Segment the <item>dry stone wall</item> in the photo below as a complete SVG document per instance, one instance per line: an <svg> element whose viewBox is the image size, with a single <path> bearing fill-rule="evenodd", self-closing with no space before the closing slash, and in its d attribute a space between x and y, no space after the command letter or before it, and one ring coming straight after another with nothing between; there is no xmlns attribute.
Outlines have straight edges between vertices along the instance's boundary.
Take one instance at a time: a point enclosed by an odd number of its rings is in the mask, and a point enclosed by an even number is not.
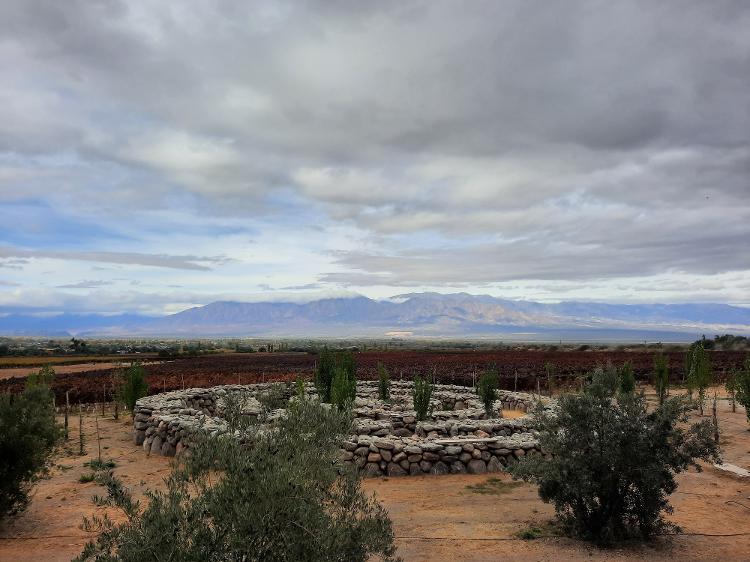
<svg viewBox="0 0 750 562"><path fill-rule="evenodd" d="M488 418L473 389L454 385L435 385L432 403L433 411L428 420L417 421L412 405L412 382L393 381L391 388L391 400L385 403L377 399L377 383L364 381L357 384L357 396L353 410L355 416L354 433L343 443L341 452L343 463L355 465L365 476L498 472L524 455L541 454L530 414L509 420L501 417L504 408L529 412L536 404L548 409L554 408L554 401L525 393L499 391L494 407L497 416ZM230 430L224 417L225 398L230 393L240 397L243 415L257 418L261 411L259 396L271 389L273 383L248 385L229 385L169 392L139 399L134 410L134 442L150 454L173 456L189 449L191 438L199 429L215 436ZM314 387L308 383L304 390L309 397L317 396ZM294 395L293 387L285 387L286 399ZM285 415L282 409L273 415Z"/></svg>

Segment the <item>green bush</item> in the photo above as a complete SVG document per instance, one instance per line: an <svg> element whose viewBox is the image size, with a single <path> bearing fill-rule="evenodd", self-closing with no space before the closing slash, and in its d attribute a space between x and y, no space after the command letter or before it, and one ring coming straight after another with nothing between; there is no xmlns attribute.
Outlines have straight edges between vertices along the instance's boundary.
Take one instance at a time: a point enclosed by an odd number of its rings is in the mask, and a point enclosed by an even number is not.
<svg viewBox="0 0 750 562"><path fill-rule="evenodd" d="M750 421L750 355L745 360L743 368L736 373L735 381L736 399L746 410L746 415L749 423Z"/></svg>
<svg viewBox="0 0 750 562"><path fill-rule="evenodd" d="M494 416L494 403L497 398L497 390L499 386L499 377L496 369L493 368L488 369L481 375L477 384L476 390L484 406L486 415L490 418Z"/></svg>
<svg viewBox="0 0 750 562"><path fill-rule="evenodd" d="M707 352L704 348L704 344L700 341L691 345L686 355L687 386L691 396L694 391L698 390L698 400L701 416L703 413L703 408L705 400L705 392L712 381L712 370L710 360Z"/></svg>
<svg viewBox="0 0 750 562"><path fill-rule="evenodd" d="M669 370L667 357L662 354L657 354L654 358L654 384L659 403L662 404L666 398L669 385Z"/></svg>
<svg viewBox="0 0 750 562"><path fill-rule="evenodd" d="M423 379L420 377L415 377L413 389L413 405L416 412L417 420L422 421L426 419L431 412L432 409L430 404L433 390L433 385L429 380Z"/></svg>
<svg viewBox="0 0 750 562"><path fill-rule="evenodd" d="M555 381L556 369L554 364L550 362L546 362L544 366L546 376L547 380L547 386L549 395L552 396L555 390Z"/></svg>
<svg viewBox="0 0 750 562"><path fill-rule="evenodd" d="M336 406L341 410L349 408L354 402L356 395L356 379L350 377L350 372L341 366L337 366L334 372L334 377L331 390L331 403Z"/></svg>
<svg viewBox="0 0 750 562"><path fill-rule="evenodd" d="M56 424L52 393L47 386L36 379L27 383L26 389L20 394L0 393L0 518L18 513L27 505L29 491L32 485L47 468L52 452L62 433L61 428Z"/></svg>
<svg viewBox="0 0 750 562"><path fill-rule="evenodd" d="M118 395L119 399L125 406L132 413L138 399L147 395L149 388L145 379L145 370L140 362L136 362L122 372L120 376L121 380L118 390Z"/></svg>
<svg viewBox="0 0 750 562"><path fill-rule="evenodd" d="M535 414L541 447L548 455L524 457L511 470L514 477L539 484L539 496L546 502L554 503L557 515L568 531L577 536L603 543L634 536L648 537L669 527L661 514L672 510L667 498L677 487L674 475L693 466L700 471L696 459L719 461L718 445L713 441L713 425L707 420L688 425L691 401L684 397L669 399L649 413L643 394L618 392L607 370L598 369L582 394L561 396L556 414L539 411Z"/></svg>
<svg viewBox="0 0 750 562"><path fill-rule="evenodd" d="M393 531L386 511L371 497L363 493L357 472L341 464L339 446L352 425L349 417L333 408L324 408L317 401L301 400L290 404L288 415L278 421L272 430L260 431L255 427L248 428L253 446L247 447L228 437L198 438L191 448L193 454L174 465L164 491L148 491L146 507L134 501L129 491L109 472L100 476L109 493L97 503L118 507L124 514L124 522L116 523L105 517L84 521L84 529L101 533L85 547L78 561L117 561L130 562L171 560L194 561L210 560L277 561L347 561L362 562L373 559L393 560L395 552Z"/></svg>
<svg viewBox="0 0 750 562"><path fill-rule="evenodd" d="M288 400L286 386L282 383L274 383L265 391L260 394L257 399L260 403L262 408L268 411L274 410L286 407Z"/></svg>
<svg viewBox="0 0 750 562"><path fill-rule="evenodd" d="M632 393L635 391L636 383L631 362L625 362L618 371L618 376L620 392L625 393Z"/></svg>
<svg viewBox="0 0 750 562"><path fill-rule="evenodd" d="M339 353L335 354L326 348L322 349L319 355L314 377L314 383L321 401L327 403L332 403L332 389L337 369L342 369L346 375L347 381L356 381L356 362L352 353L348 352Z"/></svg>
<svg viewBox="0 0 750 562"><path fill-rule="evenodd" d="M380 400L385 401L390 400L390 379L389 372L383 364L379 362L377 365L378 377L378 392Z"/></svg>

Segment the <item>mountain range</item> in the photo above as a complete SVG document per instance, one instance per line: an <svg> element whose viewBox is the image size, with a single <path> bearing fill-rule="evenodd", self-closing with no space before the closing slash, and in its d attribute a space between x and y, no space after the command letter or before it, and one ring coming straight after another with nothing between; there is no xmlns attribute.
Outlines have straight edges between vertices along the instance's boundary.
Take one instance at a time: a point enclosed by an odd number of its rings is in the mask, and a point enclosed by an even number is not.
<svg viewBox="0 0 750 562"><path fill-rule="evenodd" d="M0 335L68 336L73 335L123 337L129 336L178 337L225 336L268 337L378 337L401 336L436 337L495 337L512 339L567 340L655 340L674 341L689 340L697 335L723 333L750 334L750 309L723 304L613 304L586 302L544 303L503 299L486 295L422 293L412 293L377 301L363 296L321 299L302 304L290 302L244 302L222 301L188 309L172 315L153 317L128 314L114 316L69 314L42 317L22 314L0 315Z"/></svg>

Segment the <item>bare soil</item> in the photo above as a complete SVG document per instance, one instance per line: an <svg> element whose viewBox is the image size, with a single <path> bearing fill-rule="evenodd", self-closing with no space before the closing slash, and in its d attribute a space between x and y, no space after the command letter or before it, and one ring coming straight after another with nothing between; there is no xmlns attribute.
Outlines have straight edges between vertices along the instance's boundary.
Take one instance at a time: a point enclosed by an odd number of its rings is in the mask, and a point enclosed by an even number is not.
<svg viewBox="0 0 750 562"><path fill-rule="evenodd" d="M63 375L103 370L112 370L121 368L124 365L128 365L131 360L125 360L114 362L95 362L71 364L52 365L56 375ZM0 369L0 380L21 377L26 377L30 374L37 372L40 368L37 366L30 366L26 367L12 367ZM153 365L158 362L148 361L143 363L146 366Z"/></svg>
<svg viewBox="0 0 750 562"><path fill-rule="evenodd" d="M678 477L679 487L671 499L675 510L670 519L682 527L684 534L660 539L649 545L632 544L605 551L579 541L555 536L530 540L518 539L517 533L530 527L544 528L553 516L553 508L540 501L532 485L502 486L511 479L506 474L386 478L365 480L364 489L375 494L387 508L393 521L399 553L406 561L451 560L577 561L582 559L616 561L745 561L750 560L750 478L743 479L707 466L703 472L690 471ZM0 560L27 561L68 561L79 553L89 536L79 528L82 517L102 511L91 503L91 496L104 490L94 483L79 484L80 475L91 471L83 464L96 456L95 413L89 412L84 416L87 456L75 455L76 440L70 439L67 451L61 451L49 478L37 483L29 509L0 529ZM169 471L170 459L158 456L150 457L132 443L129 420L114 421L109 410L104 418L99 418L103 457L116 460L115 472L139 495L148 487L160 487ZM720 401L719 412L725 461L750 470L750 434L743 408L732 414L728 401ZM71 419L71 437L77 437L77 417Z"/></svg>

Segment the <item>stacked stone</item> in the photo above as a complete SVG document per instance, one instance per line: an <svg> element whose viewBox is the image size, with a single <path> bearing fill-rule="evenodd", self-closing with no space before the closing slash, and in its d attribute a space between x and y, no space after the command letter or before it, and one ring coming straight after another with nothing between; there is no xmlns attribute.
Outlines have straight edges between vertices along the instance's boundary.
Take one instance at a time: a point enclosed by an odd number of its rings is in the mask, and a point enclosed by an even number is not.
<svg viewBox="0 0 750 562"><path fill-rule="evenodd" d="M366 476L398 476L432 474L455 474L459 473L482 474L489 472L499 472L525 455L541 454L538 442L532 434L515 434L509 438L474 439L470 438L438 440L433 441L398 438L379 438L371 436L361 435L346 441L343 445L341 457L345 464L353 464Z"/></svg>
<svg viewBox="0 0 750 562"><path fill-rule="evenodd" d="M391 400L388 404L377 400L377 382L358 382L354 425L356 434L343 444L342 460L354 465L366 475L396 475L497 472L524 455L540 453L530 415L514 419L488 419L473 390L453 385L436 385L433 397L434 412L429 420L417 422L411 403L412 382L393 382L391 390ZM134 412L134 441L150 454L175 455L189 448L191 438L200 428L215 436L229 431L223 416L225 400L228 393L241 393L243 414L257 416L261 407L256 397L270 388L272 383L253 385L229 385L211 388L175 391L139 399ZM528 411L541 402L546 409L554 409L554 401L524 393L499 391L496 407ZM307 383L305 391L308 396L316 396L314 385ZM284 415L284 409L271 416ZM292 395L295 390L290 388L287 394Z"/></svg>

